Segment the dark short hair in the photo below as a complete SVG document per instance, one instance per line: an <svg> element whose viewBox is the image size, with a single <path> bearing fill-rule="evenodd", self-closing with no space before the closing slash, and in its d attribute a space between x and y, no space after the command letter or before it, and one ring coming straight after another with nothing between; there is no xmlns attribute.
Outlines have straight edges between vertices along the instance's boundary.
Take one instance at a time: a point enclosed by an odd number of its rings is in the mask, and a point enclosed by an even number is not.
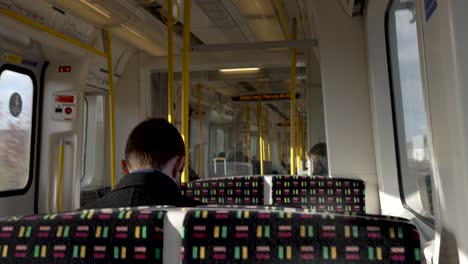
<svg viewBox="0 0 468 264"><path fill-rule="evenodd" d="M137 162L141 165L148 166L155 169L159 169L175 156L185 157L185 145L182 137L176 128L166 120L161 118L151 118L137 125L132 131L127 141L125 152L125 158L130 167L132 166L131 161Z"/></svg>
<svg viewBox="0 0 468 264"><path fill-rule="evenodd" d="M327 157L327 148L325 143L318 143L312 147L309 152L309 156L315 155L321 157Z"/></svg>

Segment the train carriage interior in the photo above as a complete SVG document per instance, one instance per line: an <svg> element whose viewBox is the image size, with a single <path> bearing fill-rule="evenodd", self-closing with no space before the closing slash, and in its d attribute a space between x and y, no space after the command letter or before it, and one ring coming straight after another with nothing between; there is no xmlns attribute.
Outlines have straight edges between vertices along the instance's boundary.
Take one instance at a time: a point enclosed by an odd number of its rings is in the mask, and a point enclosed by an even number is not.
<svg viewBox="0 0 468 264"><path fill-rule="evenodd" d="M0 0L0 263L390 263L468 263L468 191L468 89L468 34L466 30L468 5L467 0ZM147 118L165 118L184 136L186 161L179 186L182 194L207 204L199 207L150 206L126 208L84 209L79 208L108 194L123 176L120 161L125 159L125 144L132 129Z"/></svg>

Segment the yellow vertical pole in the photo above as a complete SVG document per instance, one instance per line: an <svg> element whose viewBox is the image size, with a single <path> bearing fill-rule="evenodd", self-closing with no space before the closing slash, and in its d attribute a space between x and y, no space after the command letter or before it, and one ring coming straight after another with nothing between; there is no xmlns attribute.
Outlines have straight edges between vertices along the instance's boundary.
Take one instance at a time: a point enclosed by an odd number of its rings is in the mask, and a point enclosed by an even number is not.
<svg viewBox="0 0 468 264"><path fill-rule="evenodd" d="M266 151L265 160L270 161L271 161L271 149L270 145L271 140L270 136L270 126L269 113L268 108L265 112L266 131L265 142L266 140L266 148L265 153Z"/></svg>
<svg viewBox="0 0 468 264"><path fill-rule="evenodd" d="M62 210L62 197L63 181L63 177L64 157L64 144L62 139L59 144L58 161L57 182L57 191L56 196L57 212L61 212Z"/></svg>
<svg viewBox="0 0 468 264"><path fill-rule="evenodd" d="M247 137L248 155L249 161L253 160L252 159L251 147L251 143L250 132L251 134L250 127L250 105L248 105L245 107L246 115L246 129Z"/></svg>
<svg viewBox="0 0 468 264"><path fill-rule="evenodd" d="M262 116L262 106L261 99L257 106L257 121L258 133L259 153L260 171L260 175L263 175L264 173L264 166L263 162L264 158L263 156L264 152L263 141L262 129L263 131ZM261 98L261 94L260 93L260 98Z"/></svg>
<svg viewBox="0 0 468 264"><path fill-rule="evenodd" d="M115 168L116 164L115 151L115 123L114 100L114 83L113 79L114 75L113 69L112 54L112 41L111 34L108 30L103 30L105 36L106 44L107 63L108 71L109 93L109 110L110 132L110 163L111 169L110 167L111 177L111 185L114 189L116 182L116 173Z"/></svg>
<svg viewBox="0 0 468 264"><path fill-rule="evenodd" d="M184 169L181 180L183 182L188 182L189 176L189 97L190 89L189 70L189 66L190 55L189 51L190 41L190 30L191 8L191 0L184 0L183 34L182 62L182 109L181 113L182 127L182 134L185 144L185 157L186 159Z"/></svg>
<svg viewBox="0 0 468 264"><path fill-rule="evenodd" d="M297 168L298 172L301 168L302 170L301 157L301 129L300 118L299 114L297 114L296 129L297 134L296 145L296 152Z"/></svg>
<svg viewBox="0 0 468 264"><path fill-rule="evenodd" d="M201 178L202 177L203 169L203 136L202 131L203 133L202 122L202 117L203 117L202 113L201 96L201 87L200 83L198 83L197 88L198 112L199 134L199 149L198 168L198 174Z"/></svg>
<svg viewBox="0 0 468 264"><path fill-rule="evenodd" d="M172 0L167 0L167 8L168 14L167 14L168 42L168 70L167 74L168 82L168 115L167 120L172 124L174 124L174 61L173 38L173 11Z"/></svg>
<svg viewBox="0 0 468 264"><path fill-rule="evenodd" d="M292 48L291 51L291 90L290 88L291 105L290 110L291 114L290 121L291 119L290 134L290 175L294 175L296 171L295 164L295 152L296 140L295 136L296 136L295 130L296 110L296 67L297 53L296 48ZM292 21L293 23L293 30L292 39L295 40L297 39L297 21L295 17Z"/></svg>

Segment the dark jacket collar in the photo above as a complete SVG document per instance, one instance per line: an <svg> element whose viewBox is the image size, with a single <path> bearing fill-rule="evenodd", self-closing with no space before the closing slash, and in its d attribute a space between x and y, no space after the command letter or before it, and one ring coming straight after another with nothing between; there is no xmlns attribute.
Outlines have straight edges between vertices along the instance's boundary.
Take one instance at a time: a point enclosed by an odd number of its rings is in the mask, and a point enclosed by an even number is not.
<svg viewBox="0 0 468 264"><path fill-rule="evenodd" d="M177 192L180 196L180 190L177 184L168 176L160 171L154 170L139 170L131 173L123 177L115 187L114 191L122 189L140 186L151 186L158 189L163 189L167 191L172 191Z"/></svg>

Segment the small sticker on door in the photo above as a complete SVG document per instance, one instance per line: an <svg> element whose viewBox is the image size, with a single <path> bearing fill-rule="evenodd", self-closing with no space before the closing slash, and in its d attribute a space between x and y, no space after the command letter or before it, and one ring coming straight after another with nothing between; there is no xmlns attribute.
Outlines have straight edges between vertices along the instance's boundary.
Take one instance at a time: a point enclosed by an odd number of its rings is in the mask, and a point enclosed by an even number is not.
<svg viewBox="0 0 468 264"><path fill-rule="evenodd" d="M15 93L12 94L9 101L9 109L12 116L17 117L21 114L22 108L22 99L20 94L15 92Z"/></svg>

